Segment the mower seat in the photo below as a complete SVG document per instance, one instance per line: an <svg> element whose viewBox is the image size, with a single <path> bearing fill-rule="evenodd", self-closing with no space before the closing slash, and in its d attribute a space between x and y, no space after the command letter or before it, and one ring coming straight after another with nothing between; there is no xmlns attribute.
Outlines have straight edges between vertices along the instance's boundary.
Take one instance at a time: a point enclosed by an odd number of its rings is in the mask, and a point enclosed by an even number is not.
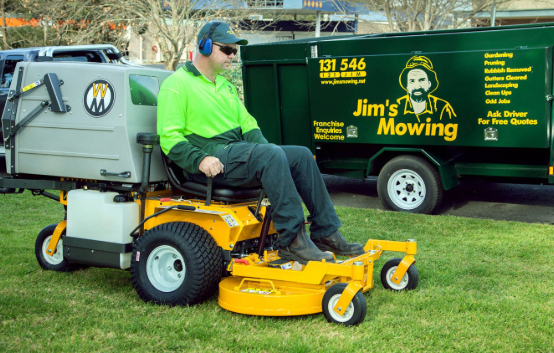
<svg viewBox="0 0 554 353"><path fill-rule="evenodd" d="M258 200L263 190L262 188L236 188L214 184L213 186L206 176L202 175L195 175L193 180L189 173L184 171L165 155L162 150L162 161L172 190L178 190L186 194L190 194L201 197L206 199L207 205L212 200L220 201L228 203L233 203L248 202Z"/></svg>

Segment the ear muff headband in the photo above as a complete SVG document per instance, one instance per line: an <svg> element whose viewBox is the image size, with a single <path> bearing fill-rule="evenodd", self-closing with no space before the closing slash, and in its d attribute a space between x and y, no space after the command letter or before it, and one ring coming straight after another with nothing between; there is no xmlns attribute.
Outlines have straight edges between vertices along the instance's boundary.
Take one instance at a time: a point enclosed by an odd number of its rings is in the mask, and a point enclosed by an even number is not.
<svg viewBox="0 0 554 353"><path fill-rule="evenodd" d="M218 25L220 25L220 22L214 22L210 29L204 36L200 42L199 45L199 52L204 55L207 56L211 55L212 49L212 41L210 37L213 33Z"/></svg>

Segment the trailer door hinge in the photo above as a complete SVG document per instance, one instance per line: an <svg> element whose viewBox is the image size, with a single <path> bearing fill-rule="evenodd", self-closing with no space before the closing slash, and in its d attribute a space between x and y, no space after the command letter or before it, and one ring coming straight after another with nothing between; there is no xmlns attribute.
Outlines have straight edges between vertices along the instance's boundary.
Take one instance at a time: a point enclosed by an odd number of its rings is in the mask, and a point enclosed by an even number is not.
<svg viewBox="0 0 554 353"><path fill-rule="evenodd" d="M550 102L551 101L554 99L554 96L550 94L546 95L546 101Z"/></svg>

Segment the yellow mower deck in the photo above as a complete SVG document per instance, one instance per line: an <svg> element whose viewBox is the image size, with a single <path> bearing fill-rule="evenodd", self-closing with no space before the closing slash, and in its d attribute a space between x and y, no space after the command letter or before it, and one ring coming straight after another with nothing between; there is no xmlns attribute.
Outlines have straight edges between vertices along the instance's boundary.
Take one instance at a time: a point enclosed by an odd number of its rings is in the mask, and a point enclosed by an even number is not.
<svg viewBox="0 0 554 353"><path fill-rule="evenodd" d="M305 265L300 265L297 271L293 266L287 269L269 267L268 263L278 259L277 252L265 252L264 257L260 259L257 254L253 254L241 260L232 262L228 268L232 276L221 280L219 287L219 305L225 309L242 314L268 316L288 316L312 314L322 312L322 299L328 288L338 283L349 283L335 307L334 311L341 315L339 308L348 306L354 296L358 291L365 292L374 287L373 272L373 264L385 250L402 251L408 253L402 262L407 267L399 266L393 275L392 281L399 283L404 276L408 268L414 261L413 256L416 252L417 245L414 241L400 242L369 240L364 248L367 252L365 254L335 263L318 262L312 261Z"/></svg>

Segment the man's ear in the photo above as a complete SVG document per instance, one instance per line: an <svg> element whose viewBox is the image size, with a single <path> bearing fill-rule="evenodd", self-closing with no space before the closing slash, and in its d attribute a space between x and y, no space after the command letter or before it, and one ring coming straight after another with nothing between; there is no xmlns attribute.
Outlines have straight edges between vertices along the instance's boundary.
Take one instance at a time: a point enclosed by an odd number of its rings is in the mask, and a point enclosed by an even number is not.
<svg viewBox="0 0 554 353"><path fill-rule="evenodd" d="M432 84L432 82L430 81L428 81L428 90L431 88Z"/></svg>

